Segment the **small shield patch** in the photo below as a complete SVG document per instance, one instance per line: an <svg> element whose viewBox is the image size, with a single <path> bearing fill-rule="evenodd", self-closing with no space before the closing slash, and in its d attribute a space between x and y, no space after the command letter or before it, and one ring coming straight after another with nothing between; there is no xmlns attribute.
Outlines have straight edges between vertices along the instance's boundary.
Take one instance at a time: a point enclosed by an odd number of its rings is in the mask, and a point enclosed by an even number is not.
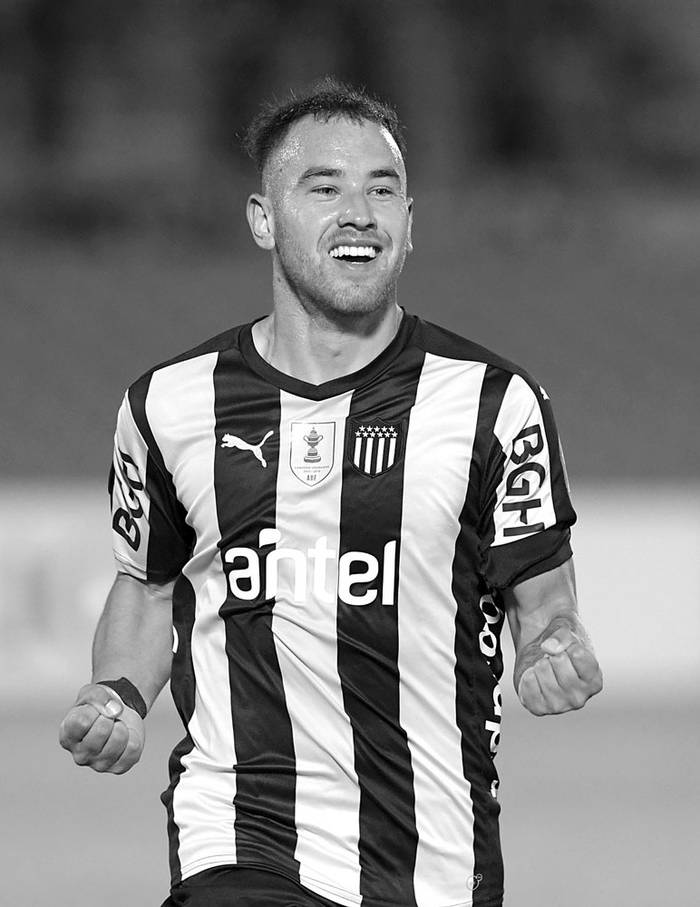
<svg viewBox="0 0 700 907"><path fill-rule="evenodd" d="M352 465L360 472L369 476L378 476L390 470L400 458L403 439L403 426L400 421L390 422L374 419L370 421L353 421L349 435L347 452Z"/></svg>
<svg viewBox="0 0 700 907"><path fill-rule="evenodd" d="M308 422L292 422L291 430L290 467L295 476L306 485L313 486L319 484L331 473L334 463L335 437L335 422L314 423Z"/></svg>

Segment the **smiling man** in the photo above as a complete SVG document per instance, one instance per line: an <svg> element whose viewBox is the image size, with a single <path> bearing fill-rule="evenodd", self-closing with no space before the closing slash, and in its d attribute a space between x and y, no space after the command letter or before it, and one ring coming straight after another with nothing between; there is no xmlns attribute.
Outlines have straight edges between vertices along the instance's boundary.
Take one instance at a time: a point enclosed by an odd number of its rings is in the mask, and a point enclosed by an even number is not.
<svg viewBox="0 0 700 907"><path fill-rule="evenodd" d="M186 733L171 755L171 783L163 797L168 813L172 882L168 907L333 907L500 907L503 897L495 757L500 735L501 629L507 612L516 648L515 685L523 705L538 716L577 709L602 688L600 670L577 612L569 528L575 520L548 396L524 371L481 347L407 313L397 304L397 283L411 245L412 202L408 196L402 135L394 110L364 93L327 79L307 94L265 110L248 130L247 146L261 172L261 190L248 199L247 217L256 243L272 254L272 311L148 372L130 387L119 413L110 485L117 577L96 631L92 677L63 721L59 737L77 763L101 771L124 773L138 761L144 745L143 718L168 678Z"/></svg>
<svg viewBox="0 0 700 907"><path fill-rule="evenodd" d="M370 100L376 119L306 114L288 125L283 142L268 148L267 122L261 119L248 136L249 146L262 171L263 194L252 194L248 204L248 218L256 243L272 252L274 313L253 327L253 340L265 359L298 378L318 383L349 373L369 363L395 336L402 314L396 303L398 279L411 246L411 201L407 196L406 174L402 153L387 123L393 125L388 113Z"/></svg>

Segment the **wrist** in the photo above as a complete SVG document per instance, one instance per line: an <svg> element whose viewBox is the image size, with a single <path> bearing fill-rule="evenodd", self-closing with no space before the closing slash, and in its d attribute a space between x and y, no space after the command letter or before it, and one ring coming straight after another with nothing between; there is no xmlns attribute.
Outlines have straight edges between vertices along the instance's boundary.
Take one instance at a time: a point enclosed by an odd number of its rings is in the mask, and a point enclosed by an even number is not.
<svg viewBox="0 0 700 907"><path fill-rule="evenodd" d="M142 695L138 689L131 681L124 677L114 680L99 680L94 683L108 687L115 692L126 706L136 711L142 719L145 719L147 712L147 705Z"/></svg>

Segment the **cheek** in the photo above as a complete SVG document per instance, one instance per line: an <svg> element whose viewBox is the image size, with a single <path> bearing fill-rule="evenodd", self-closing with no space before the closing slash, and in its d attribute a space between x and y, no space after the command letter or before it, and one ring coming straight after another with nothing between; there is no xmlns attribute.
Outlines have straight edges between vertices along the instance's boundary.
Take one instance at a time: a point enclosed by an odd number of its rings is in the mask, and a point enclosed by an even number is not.
<svg viewBox="0 0 700 907"><path fill-rule="evenodd" d="M303 207L290 201L284 205L282 209L275 212L275 220L278 230L287 238L303 238L305 244L311 239L318 239L326 228L328 219L315 212L310 212Z"/></svg>
<svg viewBox="0 0 700 907"><path fill-rule="evenodd" d="M312 235L308 229L303 223L295 223L287 219L284 224L278 226L276 237L277 252L287 268L295 272L315 270L317 266L316 261L317 235Z"/></svg>
<svg viewBox="0 0 700 907"><path fill-rule="evenodd" d="M388 206L377 211L376 216L380 229L384 229L395 241L407 235L410 229L411 221L411 216L406 206L402 204Z"/></svg>

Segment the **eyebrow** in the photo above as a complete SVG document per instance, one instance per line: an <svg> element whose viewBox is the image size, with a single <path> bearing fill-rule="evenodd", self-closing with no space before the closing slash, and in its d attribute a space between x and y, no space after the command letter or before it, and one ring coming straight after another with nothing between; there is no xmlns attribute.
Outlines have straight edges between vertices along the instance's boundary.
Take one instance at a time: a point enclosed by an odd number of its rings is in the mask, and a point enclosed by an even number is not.
<svg viewBox="0 0 700 907"><path fill-rule="evenodd" d="M304 171L299 180L299 185L308 180L319 177L337 178L343 175L342 169L319 166L313 166ZM391 178L400 181L400 177L398 173L394 168L389 167L387 168L381 168L370 171L369 178L374 179Z"/></svg>
<svg viewBox="0 0 700 907"><path fill-rule="evenodd" d="M393 168L382 168L371 171L369 175L371 179L375 179L392 178L400 181L399 173Z"/></svg>
<svg viewBox="0 0 700 907"><path fill-rule="evenodd" d="M310 179L318 177L324 177L335 178L341 176L343 171L339 169L320 166L313 166L304 171L299 180L300 184Z"/></svg>

